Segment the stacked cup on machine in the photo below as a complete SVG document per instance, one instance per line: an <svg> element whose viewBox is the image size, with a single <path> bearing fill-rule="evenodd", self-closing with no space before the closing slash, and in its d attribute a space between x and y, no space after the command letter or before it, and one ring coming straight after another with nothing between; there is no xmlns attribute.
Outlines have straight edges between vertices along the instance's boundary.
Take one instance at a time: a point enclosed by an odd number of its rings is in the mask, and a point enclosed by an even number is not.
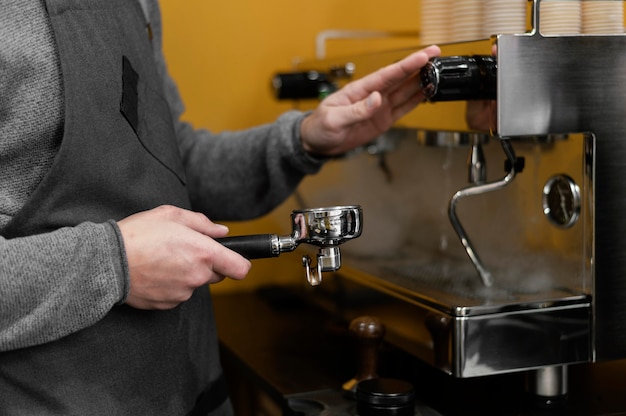
<svg viewBox="0 0 626 416"><path fill-rule="evenodd" d="M483 6L484 0L456 0L453 5L452 13L452 32L451 37L456 42L481 39L483 35Z"/></svg>
<svg viewBox="0 0 626 416"><path fill-rule="evenodd" d="M451 11L453 4L453 0L422 0L421 5L421 41L423 45L435 44L439 44L452 42L450 21Z"/></svg>
<svg viewBox="0 0 626 416"><path fill-rule="evenodd" d="M526 32L527 12L528 0L484 0L484 16L483 33L484 37L489 37L496 34L521 34Z"/></svg>
<svg viewBox="0 0 626 416"><path fill-rule="evenodd" d="M421 0L421 36L423 45L477 40L500 34L524 34L527 28L529 4L528 0ZM540 33L547 36L583 34L624 34L624 0L541 0L540 5Z"/></svg>
<svg viewBox="0 0 626 416"><path fill-rule="evenodd" d="M621 0L587 0L582 2L582 12L583 16L582 23L582 32L586 34L619 34L624 33L624 2Z"/></svg>
<svg viewBox="0 0 626 416"><path fill-rule="evenodd" d="M544 35L559 35L580 34L582 29L582 10L580 1L566 0L542 0L540 4L540 32Z"/></svg>

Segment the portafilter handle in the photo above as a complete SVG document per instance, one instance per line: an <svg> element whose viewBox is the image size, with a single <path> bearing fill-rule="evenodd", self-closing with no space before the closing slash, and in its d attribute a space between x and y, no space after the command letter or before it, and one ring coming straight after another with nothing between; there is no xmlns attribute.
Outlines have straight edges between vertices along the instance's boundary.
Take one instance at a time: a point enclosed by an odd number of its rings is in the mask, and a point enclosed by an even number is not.
<svg viewBox="0 0 626 416"><path fill-rule="evenodd" d="M249 259L254 259L276 257L285 252L293 251L299 244L304 243L318 246L317 265L311 266L311 258L307 255L303 256L302 263L306 270L307 281L313 286L320 284L322 280L322 272L335 271L341 267L341 258L339 246L348 240L359 237L362 231L362 210L360 206L342 206L297 210L292 212L292 234L288 236L279 236L275 234L263 234L227 237L215 239L221 244Z"/></svg>
<svg viewBox="0 0 626 416"><path fill-rule="evenodd" d="M280 256L280 236L273 234L256 234L258 235L235 236L219 238L216 239L219 243L249 259L255 259L275 257Z"/></svg>

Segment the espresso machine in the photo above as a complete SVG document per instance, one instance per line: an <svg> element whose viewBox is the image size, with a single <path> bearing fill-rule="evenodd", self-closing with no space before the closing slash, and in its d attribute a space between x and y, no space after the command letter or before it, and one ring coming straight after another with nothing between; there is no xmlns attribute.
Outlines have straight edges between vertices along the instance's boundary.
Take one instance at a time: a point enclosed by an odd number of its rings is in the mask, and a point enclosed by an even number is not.
<svg viewBox="0 0 626 416"><path fill-rule="evenodd" d="M376 315L386 324L386 341L437 370L460 380L523 372L528 391L549 406L569 395L568 369L581 364L610 362L626 358L626 223L621 215L626 209L626 71L626 37L622 35L544 35L541 31L540 0L529 1L529 31L516 34L494 34L492 38L442 45L442 57L432 60L416 82L421 82L430 102L424 103L371 145L328 163L319 175L306 179L298 192L308 205L360 203L369 220L361 237L344 249L343 268L316 290L321 305L348 320L363 315ZM410 53L403 49L350 58L301 63L301 70L327 74L342 73L344 78L325 77L336 88L351 77L360 77Z"/></svg>

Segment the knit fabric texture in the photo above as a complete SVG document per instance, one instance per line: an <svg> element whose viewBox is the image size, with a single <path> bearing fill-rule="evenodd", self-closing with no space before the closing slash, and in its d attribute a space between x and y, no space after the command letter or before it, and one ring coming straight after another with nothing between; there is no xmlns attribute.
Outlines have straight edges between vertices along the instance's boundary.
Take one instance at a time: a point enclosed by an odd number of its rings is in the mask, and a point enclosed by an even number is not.
<svg viewBox="0 0 626 416"><path fill-rule="evenodd" d="M12 0L0 2L0 35L3 45L0 49L0 160L0 227L4 226L21 207L47 172L55 156L61 141L63 129L63 103L60 65L50 24L45 13L42 0Z"/></svg>

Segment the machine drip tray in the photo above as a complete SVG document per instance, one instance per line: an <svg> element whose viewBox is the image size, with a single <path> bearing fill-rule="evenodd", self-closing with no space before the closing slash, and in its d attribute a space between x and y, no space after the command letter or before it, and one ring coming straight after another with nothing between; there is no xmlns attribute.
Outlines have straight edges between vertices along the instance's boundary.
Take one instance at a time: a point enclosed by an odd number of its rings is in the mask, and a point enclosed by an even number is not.
<svg viewBox="0 0 626 416"><path fill-rule="evenodd" d="M522 371L540 367L587 362L591 361L591 297L567 287L562 282L568 280L567 267L563 266L559 273L541 276L516 269L514 276L494 271L495 282L492 287L484 286L469 262L465 260L424 258L376 260L347 258L337 278L344 281L341 285L345 304L339 308L347 313L347 320L350 314L372 314L380 317L386 325L390 341L433 366L456 377L464 378ZM370 293L362 307L349 304L364 293Z"/></svg>

